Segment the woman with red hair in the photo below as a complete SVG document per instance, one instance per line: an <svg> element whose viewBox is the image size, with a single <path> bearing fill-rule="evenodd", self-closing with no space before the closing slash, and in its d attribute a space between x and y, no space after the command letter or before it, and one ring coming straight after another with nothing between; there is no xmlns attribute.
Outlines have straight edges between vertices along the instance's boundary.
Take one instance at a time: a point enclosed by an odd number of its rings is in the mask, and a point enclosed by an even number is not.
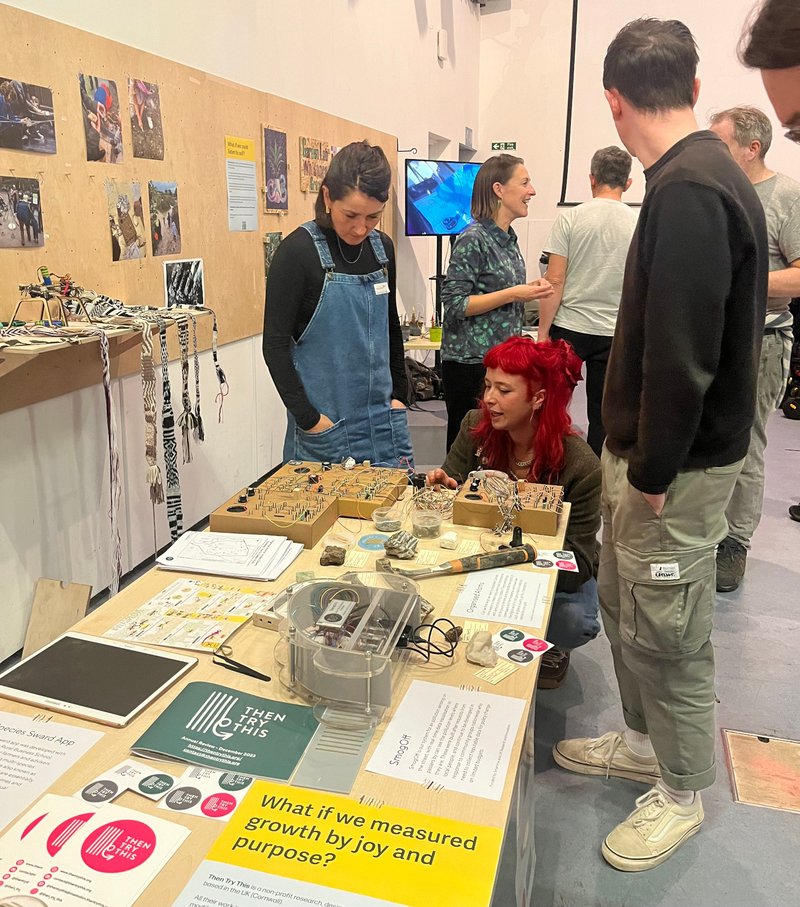
<svg viewBox="0 0 800 907"><path fill-rule="evenodd" d="M576 384L580 380L581 362L569 344L562 340L537 343L526 337L513 337L489 350L483 360L486 371L484 392L479 409L468 412L442 467L428 472L427 484L441 484L453 489L474 470L492 469L529 482L561 485L571 510L564 546L575 553L579 573L560 572L547 637L556 647L543 658L539 685L546 688L559 687L568 669L570 650L593 639L599 631L596 576L597 570L596 538L600 525L601 472L598 458L574 428L568 410Z"/></svg>

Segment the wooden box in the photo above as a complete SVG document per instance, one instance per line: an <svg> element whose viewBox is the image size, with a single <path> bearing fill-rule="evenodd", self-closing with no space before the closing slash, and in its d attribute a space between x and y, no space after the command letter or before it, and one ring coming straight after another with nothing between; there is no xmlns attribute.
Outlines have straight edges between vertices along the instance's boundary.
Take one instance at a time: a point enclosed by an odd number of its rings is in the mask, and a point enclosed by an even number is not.
<svg viewBox="0 0 800 907"><path fill-rule="evenodd" d="M247 498L247 502L239 503L239 496L246 493L246 489L237 494L214 511L210 516L210 527L211 531L261 534L283 536L308 548L314 547L337 520L339 514L337 500L331 495L308 493L289 493L267 489L262 485L256 491L256 495Z"/></svg>
<svg viewBox="0 0 800 907"><path fill-rule="evenodd" d="M520 526L525 533L548 536L557 535L558 523L563 504L563 487L557 486L518 482L517 485L522 509L514 513L513 526ZM484 489L482 485L477 492L470 491L470 483L465 483L458 492L453 505L453 524L493 529L502 519L498 505Z"/></svg>

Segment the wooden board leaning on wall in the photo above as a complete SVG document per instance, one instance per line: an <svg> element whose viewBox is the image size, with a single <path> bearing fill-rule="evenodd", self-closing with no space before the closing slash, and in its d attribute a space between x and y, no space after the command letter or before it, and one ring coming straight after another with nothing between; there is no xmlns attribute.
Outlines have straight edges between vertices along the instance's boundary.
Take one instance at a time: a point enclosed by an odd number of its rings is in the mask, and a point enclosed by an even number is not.
<svg viewBox="0 0 800 907"><path fill-rule="evenodd" d="M0 176L37 179L41 189L45 247L0 248L0 320L8 321L19 299L16 286L34 281L40 264L57 274L70 273L77 283L133 305L163 305L165 260L203 258L206 301L218 313L221 345L262 333L264 297L264 233L280 231L285 235L312 216L315 193L300 191L300 136L318 138L337 148L360 138L382 146L396 169L396 137L248 87L0 3L0 33L21 38L5 42L0 80L12 79L52 89L57 153L44 154L0 148ZM100 361L93 346L82 350L55 350L20 363L18 356L0 352L0 413L99 383ZM87 162L78 73L115 81L121 110L123 155L121 163ZM259 210L257 231L238 233L228 231L225 150L225 135L255 139ZM141 184L147 256L137 260L112 262L106 180L136 180ZM134 158L128 102L128 77L158 84L164 137L164 160ZM177 183L181 238L180 255L154 257L151 249L147 181ZM287 132L288 214L265 213L263 127L268 125ZM116 341L112 346L114 376L133 374L139 370L138 345ZM198 339L203 349L210 348L210 318L198 321ZM381 227L393 236L395 203L391 197ZM177 339L170 331L170 356L178 358Z"/></svg>

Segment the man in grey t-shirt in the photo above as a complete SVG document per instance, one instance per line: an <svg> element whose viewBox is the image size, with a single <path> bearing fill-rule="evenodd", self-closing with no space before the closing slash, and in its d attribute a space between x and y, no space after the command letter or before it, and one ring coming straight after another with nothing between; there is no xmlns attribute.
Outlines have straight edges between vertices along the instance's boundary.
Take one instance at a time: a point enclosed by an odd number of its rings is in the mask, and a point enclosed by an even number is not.
<svg viewBox="0 0 800 907"><path fill-rule="evenodd" d="M750 447L726 512L729 527L728 536L720 545L717 554L717 592L732 592L738 587L745 573L747 552L761 516L764 490L764 451L767 443L766 428L769 414L778 407L785 390L792 344L792 317L788 307L792 297L800 296L800 183L767 167L765 157L772 140L772 128L768 117L757 108L743 106L721 111L713 116L710 127L728 146L735 160L753 184L765 210L769 245L769 294L758 376L756 413L751 432Z"/></svg>
<svg viewBox="0 0 800 907"><path fill-rule="evenodd" d="M631 155L615 146L597 150L591 161L590 182L593 197L591 201L564 211L554 223L544 248L549 255L549 264L545 276L555 290L548 299L540 299L539 339L564 339L571 343L577 353L586 364L586 385L589 426L587 441L599 457L605 437L601 416L602 396L606 369L619 308L626 257L637 219L638 213L622 202L622 194L630 185Z"/></svg>

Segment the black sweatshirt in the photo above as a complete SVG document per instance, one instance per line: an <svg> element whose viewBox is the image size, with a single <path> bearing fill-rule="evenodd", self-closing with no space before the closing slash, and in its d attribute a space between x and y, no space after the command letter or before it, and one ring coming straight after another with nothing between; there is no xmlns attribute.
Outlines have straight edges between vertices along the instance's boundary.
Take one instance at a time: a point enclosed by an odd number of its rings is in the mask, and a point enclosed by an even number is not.
<svg viewBox="0 0 800 907"><path fill-rule="evenodd" d="M679 470L729 465L744 457L749 445L767 295L768 257L764 210L755 191L722 142L712 132L700 131L683 138L645 172L647 186L638 224L628 255L619 315L607 372L602 414L609 451L628 460L628 480L644 493L663 494Z"/></svg>
<svg viewBox="0 0 800 907"><path fill-rule="evenodd" d="M320 414L309 401L292 361L292 347L312 318L322 292L324 273L314 241L306 229L299 227L280 243L270 266L267 279L263 341L263 354L273 380L284 404L294 417L301 430L309 430L318 422ZM389 292L386 297L388 308L389 330L389 363L393 385L393 397L406 403L406 384L403 343L396 303L396 264L392 239L378 230L387 257ZM380 269L369 239L365 239L359 261L351 261L358 256L359 248L342 242L343 256L333 229L321 228L327 240L336 271L341 274L364 275Z"/></svg>

